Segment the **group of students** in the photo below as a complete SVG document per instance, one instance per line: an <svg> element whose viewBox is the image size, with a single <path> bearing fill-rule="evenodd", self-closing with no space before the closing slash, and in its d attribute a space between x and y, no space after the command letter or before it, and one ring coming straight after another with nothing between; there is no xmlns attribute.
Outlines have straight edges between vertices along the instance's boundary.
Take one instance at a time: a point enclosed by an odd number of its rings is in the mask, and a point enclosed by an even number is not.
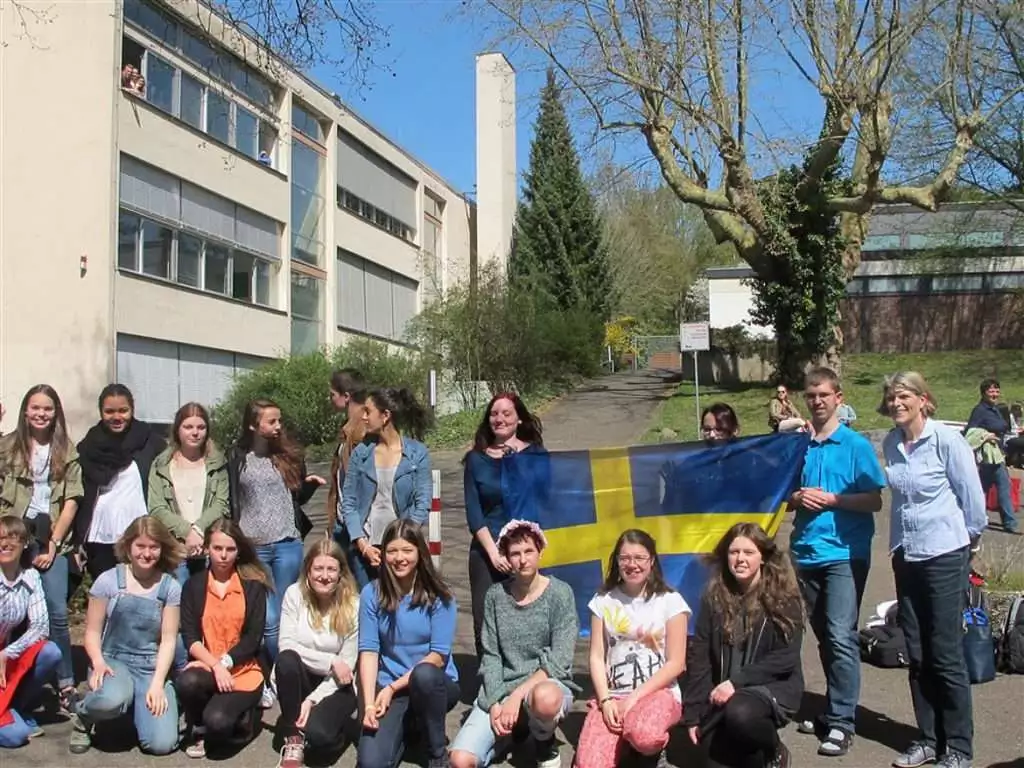
<svg viewBox="0 0 1024 768"><path fill-rule="evenodd" d="M517 485L515 454L544 451L541 423L512 392L492 397L464 462L471 601L481 685L470 714L448 748L444 718L458 700L458 673L452 653L457 613L453 592L433 567L421 529L430 503L430 459L418 437L425 417L407 392L366 389L355 372L336 373L331 385L334 405L348 414L331 474L331 500L338 524L301 557L307 522L300 506L323 480L306 474L299 449L282 433L277 406L256 402L247 411L241 438L228 459L217 458L205 433L206 413L186 405L175 420L171 449L153 451L151 430L132 419L131 394L113 384L100 397L102 420L72 454L53 390L26 395L12 444L27 447L6 471L0 499L28 497L31 510L0 519L1 594L0 631L0 743L11 745L34 734L33 710L55 666L61 692L64 646L47 611L61 593L46 583L69 529L78 531L94 575L86 631L90 692L76 705L72 751L87 750L95 723L132 711L143 748L161 754L177 747L178 701L187 721L186 753L200 758L210 746L251 735L263 693L274 684L280 704L281 768L301 768L306 750L342 746L346 721L361 704L358 766L397 766L407 743L424 743L430 768L486 766L506 740L532 735L541 768L560 765L553 732L580 691L571 673L579 616L570 587L538 570L547 539L530 514L530 493ZM693 635L687 638L690 607L663 579L654 540L640 529L623 532L608 559L606 582L588 604L591 627L590 670L594 693L575 754L578 768L615 766L631 751L663 764L670 731L679 722L716 766L787 766L790 756L777 731L800 711L803 686L799 651L806 617L817 638L827 681L826 708L819 718L798 721L798 731L818 734L820 755L843 756L852 744L860 681L857 624L882 486L893 489L890 545L901 621L908 640L911 691L921 737L893 762L899 768L935 761L944 768L967 768L972 755L970 693L958 630L969 557L986 522L980 481L964 436L933 419L936 402L918 373L899 374L886 382L881 407L895 423L883 446L884 472L867 440L839 422L842 390L834 371L814 369L805 385L811 435L799 487L788 500L797 513L788 552L752 522L734 525L714 551ZM717 403L703 413L703 435L713 445L740 434L735 411ZM149 477L149 512L133 516L112 541L113 514L125 512L141 477ZM226 487L211 475L226 464ZM218 497L221 511L202 518ZM9 494L6 477L21 478Z"/></svg>

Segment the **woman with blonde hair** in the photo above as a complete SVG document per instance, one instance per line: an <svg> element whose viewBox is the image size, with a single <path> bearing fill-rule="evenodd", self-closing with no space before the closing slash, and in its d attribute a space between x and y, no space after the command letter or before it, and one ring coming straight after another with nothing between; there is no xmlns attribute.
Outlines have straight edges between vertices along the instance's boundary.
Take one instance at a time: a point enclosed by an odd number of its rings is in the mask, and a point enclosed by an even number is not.
<svg viewBox="0 0 1024 768"><path fill-rule="evenodd" d="M740 768L754 764L784 768L790 764L790 753L778 736L778 730L794 716L801 703L803 684L800 656L804 619L802 599L790 559L757 523L737 523L723 536L710 557L711 569L689 649L683 695L683 722L693 743L707 746L710 765Z"/></svg>
<svg viewBox="0 0 1024 768"><path fill-rule="evenodd" d="M182 632L187 650L192 660L178 676L176 685L190 733L186 756L197 759L205 758L207 738L218 744L233 741L237 735L249 740L255 734L258 710L265 683L264 673L258 660L266 621L267 594L272 588L270 577L258 557L254 546L243 533L238 523L228 518L220 518L207 529L204 545L208 553L209 570L191 577L183 589L182 604Z"/></svg>
<svg viewBox="0 0 1024 768"><path fill-rule="evenodd" d="M321 753L336 749L342 742L344 728L357 706L354 674L358 655L358 623L359 595L344 552L339 544L324 535L306 552L299 581L286 589L282 602L280 648L274 672L281 713L277 734L284 738L279 768L303 768L305 747Z"/></svg>
<svg viewBox="0 0 1024 768"><path fill-rule="evenodd" d="M199 403L189 402L176 412L170 436L170 444L154 461L150 471L148 494L149 513L160 520L184 546L187 558L175 574L183 585L190 575L205 570L204 540L207 529L217 520L229 516L229 485L226 458L209 437L210 419L207 410Z"/></svg>
<svg viewBox="0 0 1024 768"><path fill-rule="evenodd" d="M89 692L79 704L75 715L69 749L74 754L85 753L92 745L92 730L95 723L112 720L132 711L141 749L154 754L168 754L176 748L178 741L178 707L174 689L168 679L174 656L179 626L180 586L172 575L184 556L181 546L157 518L147 515L133 520L113 548L119 564L99 575L91 588L86 620L85 649L90 661Z"/></svg>
<svg viewBox="0 0 1024 768"><path fill-rule="evenodd" d="M893 494L889 542L898 604L898 620L906 635L911 695L920 735L892 764L898 768L914 768L932 761L942 768L967 768L973 755L973 728L971 691L964 654L962 628L963 595L967 585L971 550L976 547L987 522L984 496L974 454L961 432L934 419L938 405L922 375L903 371L886 380L879 410L892 418L894 427L883 440L886 478Z"/></svg>

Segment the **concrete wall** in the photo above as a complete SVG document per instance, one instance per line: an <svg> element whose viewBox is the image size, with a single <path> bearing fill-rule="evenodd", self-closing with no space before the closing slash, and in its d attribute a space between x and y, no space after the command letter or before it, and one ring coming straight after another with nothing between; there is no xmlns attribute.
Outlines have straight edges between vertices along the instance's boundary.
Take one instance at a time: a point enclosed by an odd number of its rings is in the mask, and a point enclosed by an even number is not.
<svg viewBox="0 0 1024 768"><path fill-rule="evenodd" d="M754 335L774 336L772 327L755 324L749 313L753 305L752 289L737 278L708 279L709 320L712 328L725 328L737 325L743 325Z"/></svg>
<svg viewBox="0 0 1024 768"><path fill-rule="evenodd" d="M0 4L0 188L0 395L8 411L2 425L5 432L14 426L21 397L30 386L44 382L53 385L62 396L74 437L81 437L87 424L96 419L95 396L113 373L112 294L115 225L114 185L116 158L113 119L119 61L115 58L119 49L115 3L111 0L38 4L40 17L27 13L20 17L10 2ZM87 258L87 269L80 270L80 258Z"/></svg>

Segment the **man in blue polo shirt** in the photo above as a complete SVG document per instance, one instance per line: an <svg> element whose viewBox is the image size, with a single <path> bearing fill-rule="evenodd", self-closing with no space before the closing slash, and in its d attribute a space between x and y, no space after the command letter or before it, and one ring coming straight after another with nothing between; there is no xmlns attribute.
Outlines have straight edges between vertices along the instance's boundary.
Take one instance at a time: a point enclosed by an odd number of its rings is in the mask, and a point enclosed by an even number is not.
<svg viewBox="0 0 1024 768"><path fill-rule="evenodd" d="M796 512L790 546L810 622L818 642L821 661L826 677L826 709L817 722L803 722L797 728L804 733L819 733L819 755L845 756L853 741L855 713L860 691L860 662L858 632L859 610L869 568L871 543L875 528L874 515L881 507L881 490L885 484L883 472L869 440L838 421L837 410L843 399L838 375L829 368L815 368L806 375L804 395L810 411L814 436L806 452L800 488L789 499Z"/></svg>

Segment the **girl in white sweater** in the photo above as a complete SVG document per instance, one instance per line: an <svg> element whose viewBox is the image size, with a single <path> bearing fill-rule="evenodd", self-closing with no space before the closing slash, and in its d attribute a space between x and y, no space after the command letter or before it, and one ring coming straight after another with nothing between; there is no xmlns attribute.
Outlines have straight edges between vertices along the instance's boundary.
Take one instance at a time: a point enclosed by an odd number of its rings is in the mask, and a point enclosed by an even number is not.
<svg viewBox="0 0 1024 768"><path fill-rule="evenodd" d="M304 747L320 752L335 750L342 746L344 727L357 706L354 675L357 656L359 595L343 551L338 544L325 536L307 551L298 583L288 587L283 596L280 627L280 650L275 667L275 681L281 712L278 731L284 738L279 768L304 768Z"/></svg>

